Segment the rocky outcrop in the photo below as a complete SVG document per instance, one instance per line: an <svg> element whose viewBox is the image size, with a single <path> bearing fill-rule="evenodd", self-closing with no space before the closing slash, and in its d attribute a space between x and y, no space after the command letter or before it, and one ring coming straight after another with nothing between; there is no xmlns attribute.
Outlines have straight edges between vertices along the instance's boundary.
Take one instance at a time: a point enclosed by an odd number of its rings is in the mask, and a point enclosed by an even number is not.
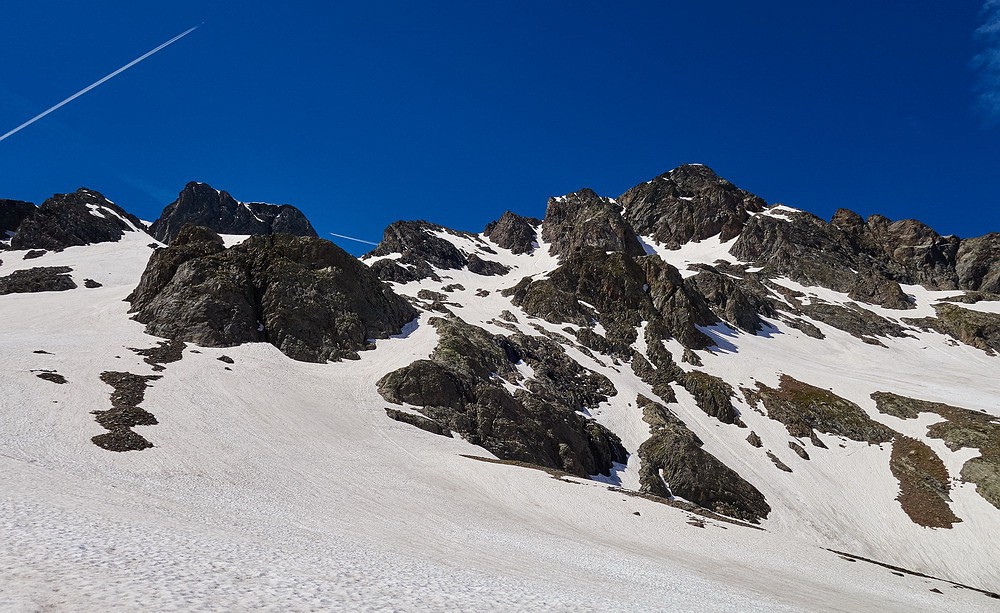
<svg viewBox="0 0 1000 613"><path fill-rule="evenodd" d="M763 210L766 205L764 200L719 177L709 168L703 165L690 164L681 166L626 191L616 201L624 208L624 217L640 235L648 236L670 248L677 248L690 241L698 241L718 235L723 242L730 240L738 235L751 214Z"/></svg>
<svg viewBox="0 0 1000 613"><path fill-rule="evenodd" d="M206 227L223 234L249 235L284 233L300 236L318 236L300 209L287 204L277 205L262 203L245 203L237 201L227 192L217 190L204 183L189 182L179 194L176 200L165 207L160 216L150 227L151 234L161 242L170 243L186 224L191 224Z"/></svg>
<svg viewBox="0 0 1000 613"><path fill-rule="evenodd" d="M537 218L524 217L507 211L497 220L489 223L483 233L495 244L516 254L530 253L536 247L536 229L543 222Z"/></svg>
<svg viewBox="0 0 1000 613"><path fill-rule="evenodd" d="M873 420L857 405L827 390L810 385L783 374L780 378L779 387L775 389L758 382L756 391L744 390L751 404L762 403L766 409L768 417L784 424L790 435L799 438L810 438L815 431L848 438L852 440L877 444L891 441L895 434L890 428Z"/></svg>
<svg viewBox="0 0 1000 613"><path fill-rule="evenodd" d="M904 419L915 419L922 413L933 413L945 419L927 427L927 435L944 441L948 448L954 451L967 447L979 450L979 455L968 460L962 467L961 476L965 481L975 483L977 493L996 508L1000 509L1000 418L985 413L940 403L911 398L887 392L876 392L872 394L878 411ZM914 487L929 488L940 497L948 492L947 473L936 457L930 459L922 448L915 448L914 461L921 460L917 466L921 472L931 475L932 479L919 478Z"/></svg>
<svg viewBox="0 0 1000 613"><path fill-rule="evenodd" d="M33 203L23 201L6 199L0 199L0 240L5 240L9 233L14 233L22 222L27 218L34 214L36 208Z"/></svg>
<svg viewBox="0 0 1000 613"><path fill-rule="evenodd" d="M81 188L70 194L56 194L44 202L20 223L10 243L11 248L20 250L37 249L60 251L68 247L120 240L125 232L138 231L144 232L145 228L141 221L108 200L97 191Z"/></svg>
<svg viewBox="0 0 1000 613"><path fill-rule="evenodd" d="M483 242L483 247L490 249L480 238L472 234L453 231L442 226L422 221L397 221L387 227L378 246L363 257L367 259L377 258L370 266L377 276L384 281L403 283L429 278L440 281L440 277L434 270L456 270L466 268L474 273L486 276L503 274L508 271L507 267L497 262L483 258L476 254L465 254L451 242L439 235L445 233L470 240Z"/></svg>
<svg viewBox="0 0 1000 613"><path fill-rule="evenodd" d="M711 346L712 340L698 329L697 325L711 325L718 321L701 296L686 286L677 269L655 256L632 258L621 252L608 253L601 249L586 247L565 260L547 279L535 280L526 277L514 287L504 291L516 306L520 306L526 313L553 323L569 323L588 327L599 321L607 330L606 337L612 351L626 357L631 355L631 345L637 338L636 328L645 320L668 336L674 337L687 347L699 349Z"/></svg>
<svg viewBox="0 0 1000 613"><path fill-rule="evenodd" d="M640 482L642 491L662 497L678 496L715 512L755 523L767 517L771 510L762 494L738 474L702 448L704 443L679 419L664 406L640 395L636 400L643 413L643 419L650 425L651 437L639 447L640 465Z"/></svg>
<svg viewBox="0 0 1000 613"><path fill-rule="evenodd" d="M766 325L761 316L775 318L777 313L765 287L752 279L737 280L709 266L704 266L701 271L685 280L685 285L697 291L705 300L717 317L734 327L754 334L762 330Z"/></svg>
<svg viewBox="0 0 1000 613"><path fill-rule="evenodd" d="M885 308L902 310L916 308L913 299L903 292L898 282L886 278L878 275L860 274L856 276L854 284L849 293L850 299L880 306Z"/></svg>
<svg viewBox="0 0 1000 613"><path fill-rule="evenodd" d="M995 294L1000 293L1000 233L992 233L979 237L966 239L961 242L956 255L955 269L958 279L959 288Z"/></svg>
<svg viewBox="0 0 1000 613"><path fill-rule="evenodd" d="M19 293L27 293L70 290L78 287L69 274L73 270L69 267L61 266L59 267L39 267L20 270L4 277L0 277L0 295Z"/></svg>
<svg viewBox="0 0 1000 613"><path fill-rule="evenodd" d="M587 248L594 248L607 252L621 252L628 256L640 256L646 253L629 223L622 218L620 205L608 198L600 197L590 189L585 189L563 196L550 198L542 226L542 238L550 244L550 253L564 258L576 254Z"/></svg>
<svg viewBox="0 0 1000 613"><path fill-rule="evenodd" d="M743 427L739 411L735 408L730 400L734 394L732 387L720 378L701 371L694 370L684 374L679 380L681 384L694 398L698 407L707 414L726 424L737 424Z"/></svg>
<svg viewBox="0 0 1000 613"><path fill-rule="evenodd" d="M992 355L1000 351L1000 314L972 310L963 308L951 303L939 303L934 305L937 317L931 317L916 319L903 319L904 322L925 329L933 330L952 337L964 343L983 350Z"/></svg>
<svg viewBox="0 0 1000 613"><path fill-rule="evenodd" d="M900 492L897 497L904 511L914 523L925 527L938 528L950 528L962 519L957 517L950 507L950 476L943 462L928 445L910 437L898 435L893 442L890 464L891 471L900 483Z"/></svg>
<svg viewBox="0 0 1000 613"><path fill-rule="evenodd" d="M492 334L453 317L431 319L439 335L439 342L431 357L390 373L378 382L379 391L387 401L414 405L424 414L446 428L460 433L473 444L482 446L502 459L520 461L565 471L578 476L609 474L614 462L625 462L627 456L618 438L604 427L582 416L579 411L594 407L615 393L614 386L606 378L582 367L566 355L557 343L548 339L517 334L509 338ZM535 375L525 379L514 365L522 361ZM509 385L519 387L512 394L508 389Z"/></svg>
<svg viewBox="0 0 1000 613"><path fill-rule="evenodd" d="M169 248L155 250L136 290L128 297L136 320L147 324L147 332L162 337L187 341L204 346L225 347L248 342L269 342L293 359L316 362L358 357L356 352L374 347L369 339L384 338L400 332L403 325L416 317L416 310L377 279L366 266L327 240L283 234L254 236L228 250L223 248L221 239L210 230L188 227L179 233Z"/></svg>

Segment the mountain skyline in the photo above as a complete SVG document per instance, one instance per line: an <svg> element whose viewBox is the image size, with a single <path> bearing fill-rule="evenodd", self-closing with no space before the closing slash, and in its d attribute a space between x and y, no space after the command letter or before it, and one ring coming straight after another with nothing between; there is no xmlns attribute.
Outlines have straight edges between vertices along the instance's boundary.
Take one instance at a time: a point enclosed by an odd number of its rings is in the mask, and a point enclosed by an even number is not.
<svg viewBox="0 0 1000 613"><path fill-rule="evenodd" d="M400 3L349 7L279 7L255 1L236 8L189 2L121 11L100 3L83 8L69 3L11 7L9 21L20 25L0 42L8 67L0 91L0 115L13 127L170 35L204 21L199 31L0 144L0 197L38 201L83 186L99 189L143 218L153 219L188 180L205 181L244 199L293 204L307 213L321 235L331 232L376 241L380 230L397 219L428 219L468 231L479 231L498 209L539 217L548 197L588 187L609 197L683 163L701 162L772 203L785 203L828 219L838 207L894 218L916 217L943 233L966 237L999 228L1000 140L984 102L995 89L995 3L920 1L903 7L850 2L818 7L780 1L762 6L727 1L709 6L639 3L624 9L592 3L474 7L446 3L429 10Z"/></svg>

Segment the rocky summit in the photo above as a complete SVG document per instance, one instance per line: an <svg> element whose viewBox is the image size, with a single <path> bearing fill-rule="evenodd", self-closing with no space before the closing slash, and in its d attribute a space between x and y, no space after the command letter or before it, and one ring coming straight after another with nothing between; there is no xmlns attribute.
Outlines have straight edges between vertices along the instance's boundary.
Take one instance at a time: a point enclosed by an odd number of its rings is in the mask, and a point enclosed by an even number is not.
<svg viewBox="0 0 1000 613"><path fill-rule="evenodd" d="M686 602L698 609L706 590L737 590L734 602L757 604L761 593L781 593L780 607L833 609L996 610L1000 559L1000 386L1000 235L944 236L917 220L894 220L840 209L829 219L761 199L702 165L690 164L662 173L612 198L587 188L534 203L541 219L505 211L480 232L457 230L424 219L390 223L377 247L358 259L318 236L302 212L288 205L244 203L203 183L189 183L150 228L92 189L57 195L40 205L0 199L0 318L4 323L5 418L0 421L5 541L32 571L73 578L79 564L109 572L126 560L152 577L189 567L200 576L262 577L275 588L317 595L311 607L327 608L326 575L343 572L346 585L417 575L447 601L451 585L544 578L543 591L572 573L608 589L621 582L650 609L661 607L656 586L693 586ZM244 570L240 555L266 550L267 569ZM298 564L304 569L290 584L279 573ZM24 570L0 558L0 587L7 569ZM260 604L237 595L229 608Z"/></svg>
<svg viewBox="0 0 1000 613"><path fill-rule="evenodd" d="M204 183L190 182L182 190L175 201L166 206L160 216L150 227L151 234L161 242L170 243L187 223L206 227L223 234L248 235L280 233L316 237L316 232L300 210L290 205L277 205L253 202L247 203L238 201L225 191L219 191Z"/></svg>

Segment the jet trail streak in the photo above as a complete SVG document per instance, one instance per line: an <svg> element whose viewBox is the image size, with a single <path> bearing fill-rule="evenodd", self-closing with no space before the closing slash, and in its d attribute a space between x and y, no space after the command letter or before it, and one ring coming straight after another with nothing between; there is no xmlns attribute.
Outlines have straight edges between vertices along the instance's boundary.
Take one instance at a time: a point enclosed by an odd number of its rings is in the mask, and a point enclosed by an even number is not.
<svg viewBox="0 0 1000 613"><path fill-rule="evenodd" d="M111 73L27 121L8 132L0 136L0 141L5 139L65 105L116 76L192 32L200 26L195 26L174 37Z"/></svg>
<svg viewBox="0 0 1000 613"><path fill-rule="evenodd" d="M329 234L335 237L341 238L358 242L371 245L378 246L379 243L352 237L331 232Z"/></svg>

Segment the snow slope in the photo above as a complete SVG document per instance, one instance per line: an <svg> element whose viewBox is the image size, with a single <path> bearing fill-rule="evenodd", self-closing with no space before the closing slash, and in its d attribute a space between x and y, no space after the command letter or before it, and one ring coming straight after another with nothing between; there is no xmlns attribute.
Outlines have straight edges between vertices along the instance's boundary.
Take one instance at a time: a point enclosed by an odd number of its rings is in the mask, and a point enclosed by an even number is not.
<svg viewBox="0 0 1000 613"><path fill-rule="evenodd" d="M994 610L998 602L971 590L846 559L822 548L851 545L812 526L796 525L796 515L778 509L796 497L779 483L748 477L765 492L777 515L760 530L712 520L698 521L680 509L611 490L596 481L553 478L545 472L470 459L490 455L460 439L435 436L386 418L374 380L431 352L437 337L425 314L404 337L381 341L358 361L319 365L291 361L268 344L222 349L189 347L152 382L142 404L160 424L136 428L156 446L143 452L111 453L90 443L90 437L103 432L89 411L108 409L111 388L98 379L107 370L155 374L130 348L150 348L158 341L129 319L124 298L134 287L149 255L148 236L127 234L121 242L71 248L24 263L21 252L4 252L0 275L31 266L68 265L81 288L72 291L0 296L2 394L0 405L0 609L8 611L130 609L177 610L697 610L833 611ZM489 255L517 268L505 277L480 277L464 271L442 271L467 289L453 293L463 319L499 333L488 321L511 304L495 291L528 274L543 275L555 265L543 245L534 255ZM811 353L790 334L730 339L738 352L705 357L710 370L739 379L753 351L771 351L768 360L794 346ZM628 448L643 434L628 398L642 387L612 365L603 368L620 392L598 411L597 419L623 432ZM691 424L721 458L727 439L706 436L714 427L682 397ZM881 458L875 450L851 450L861 469ZM34 376L37 369L55 370L69 381L61 386ZM820 505L817 492L802 493L811 513ZM634 487L633 465L619 475L624 486ZM83 289L83 278L100 280L102 288ZM436 284L396 287L407 294ZM988 404L989 390L968 400ZM486 298L473 299L477 288L492 292Z"/></svg>

